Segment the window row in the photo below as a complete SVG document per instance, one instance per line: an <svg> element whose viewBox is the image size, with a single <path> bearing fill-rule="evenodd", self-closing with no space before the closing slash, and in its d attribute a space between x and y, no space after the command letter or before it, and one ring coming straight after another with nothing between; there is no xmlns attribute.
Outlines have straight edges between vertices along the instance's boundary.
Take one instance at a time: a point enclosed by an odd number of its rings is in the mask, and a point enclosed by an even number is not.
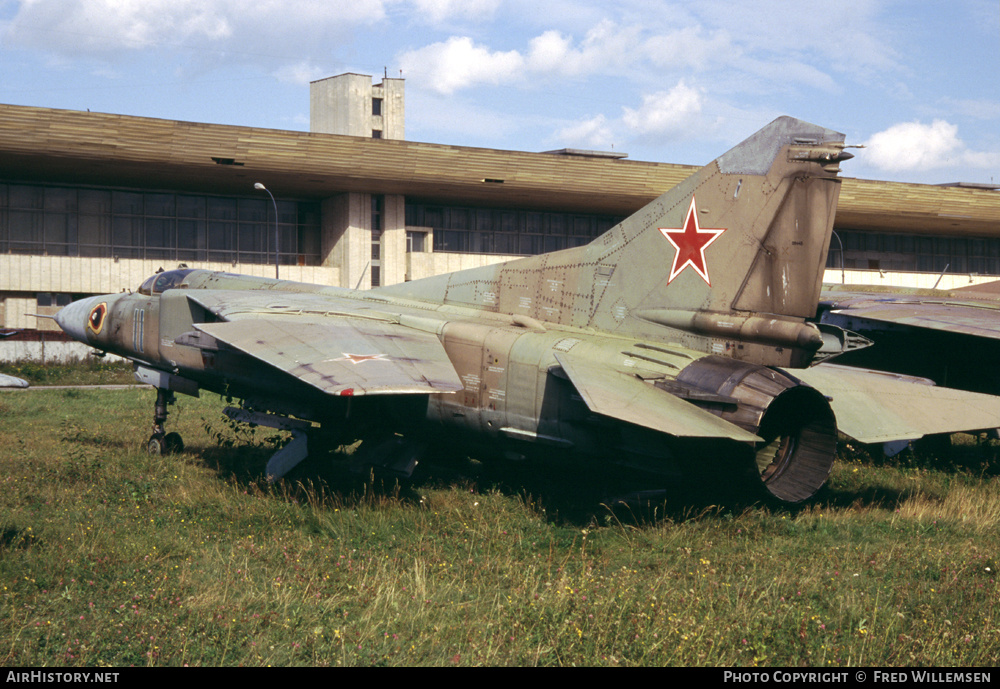
<svg viewBox="0 0 1000 689"><path fill-rule="evenodd" d="M515 255L533 255L550 252L587 244L593 239L585 236L553 236L446 230L435 230L433 236L433 248L435 252L479 253Z"/></svg>
<svg viewBox="0 0 1000 689"><path fill-rule="evenodd" d="M846 230L838 230L832 239L827 262L827 268L838 269L842 266L847 269L929 272L969 273L991 275L1000 275L1000 238L937 237L933 236L877 233Z"/></svg>
<svg viewBox="0 0 1000 689"><path fill-rule="evenodd" d="M548 212L455 207L418 203L406 203L406 225L410 227L428 227L433 229L433 251L447 252L515 254L533 255L586 244L615 225L621 218L609 216Z"/></svg>
<svg viewBox="0 0 1000 689"><path fill-rule="evenodd" d="M6 184L0 184L0 252L25 254L257 263L273 263L275 228L273 207L269 200L199 196ZM319 204L280 200L278 205L281 263L314 265L319 262Z"/></svg>

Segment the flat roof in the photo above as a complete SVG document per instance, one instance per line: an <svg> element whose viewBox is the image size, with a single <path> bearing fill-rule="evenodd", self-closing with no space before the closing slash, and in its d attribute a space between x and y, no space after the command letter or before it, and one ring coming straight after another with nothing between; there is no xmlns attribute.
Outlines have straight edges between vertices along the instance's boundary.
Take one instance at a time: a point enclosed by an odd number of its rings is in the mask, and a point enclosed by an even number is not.
<svg viewBox="0 0 1000 689"><path fill-rule="evenodd" d="M23 181L116 186L209 193L251 195L254 182L262 182L278 196L321 199L349 191L403 195L418 200L451 204L628 215L692 174L694 166L598 157L464 147L441 144L201 123L0 104L0 176ZM1000 193L976 187L948 187L844 178L836 220L837 227L879 231L989 236L1000 236Z"/></svg>

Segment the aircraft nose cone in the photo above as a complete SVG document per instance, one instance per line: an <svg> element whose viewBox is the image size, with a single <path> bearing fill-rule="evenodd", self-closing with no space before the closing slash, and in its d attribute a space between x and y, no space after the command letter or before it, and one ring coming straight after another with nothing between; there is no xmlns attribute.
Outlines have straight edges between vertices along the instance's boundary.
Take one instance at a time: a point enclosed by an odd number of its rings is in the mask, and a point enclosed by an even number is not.
<svg viewBox="0 0 1000 689"><path fill-rule="evenodd" d="M55 320L62 330L75 339L84 343L88 342L86 328L88 319L93 308L101 302L106 301L106 297L98 296L78 300L62 308L55 316Z"/></svg>

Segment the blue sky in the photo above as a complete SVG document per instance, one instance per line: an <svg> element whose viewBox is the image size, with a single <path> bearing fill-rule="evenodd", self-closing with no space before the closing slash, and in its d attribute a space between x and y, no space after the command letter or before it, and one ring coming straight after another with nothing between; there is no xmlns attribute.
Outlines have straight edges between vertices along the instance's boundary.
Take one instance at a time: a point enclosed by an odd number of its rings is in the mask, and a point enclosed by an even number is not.
<svg viewBox="0 0 1000 689"><path fill-rule="evenodd" d="M931 183L1000 181L1000 7L996 0L921 2L910 0L701 0L697 2L566 0L262 0L252 3L217 0L0 0L0 102L258 127L308 130L309 81L346 72L406 78L406 136L409 140L532 151L569 147L626 152L631 159L704 164L780 115L788 114L847 133L849 143L868 145L843 167L846 176Z"/></svg>

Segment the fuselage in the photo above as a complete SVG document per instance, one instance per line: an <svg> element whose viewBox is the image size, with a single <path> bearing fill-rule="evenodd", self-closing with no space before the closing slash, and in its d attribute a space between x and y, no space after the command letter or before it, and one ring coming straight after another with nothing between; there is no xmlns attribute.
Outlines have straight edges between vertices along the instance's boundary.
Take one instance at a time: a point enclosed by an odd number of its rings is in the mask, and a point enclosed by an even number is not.
<svg viewBox="0 0 1000 689"><path fill-rule="evenodd" d="M545 457L560 453L606 460L664 474L753 472L754 453L763 465L786 460L803 448L819 447L808 495L825 481L836 444L836 423L821 394L772 369L683 347L669 339L645 340L450 305L421 303L384 295L202 271L172 271L161 278L162 290L148 283L139 292L97 296L76 302L59 313L58 322L67 332L96 348L130 358L148 383L190 394L202 389L241 399L254 410L309 420L345 438L393 431L422 442L469 446L482 457ZM435 335L462 385L460 390L430 394L377 394L348 388L332 396L285 368L274 367L243 350L209 336L210 324L231 320L252 320L259 344L267 344L270 330L284 324L366 319ZM362 371L385 365L384 352L337 352Z"/></svg>
<svg viewBox="0 0 1000 689"><path fill-rule="evenodd" d="M186 297L192 290L243 289L270 290L276 307L293 293L317 296L314 317L342 318L344 313L357 312L359 302L369 306L366 317L406 322L437 334L464 387L458 392L428 395L424 420L468 432L471 436L508 437L561 447L596 447L593 415L558 366L554 353L572 351L626 372L641 371L645 377L668 378L704 354L681 347L658 344L655 351L637 340L454 307L444 308L382 298L369 293L193 270L164 290L102 295L75 302L61 311L57 320L66 332L100 350L123 356L141 365L195 382L199 388L225 395L250 399L260 408L322 423L342 414L343 399L331 398L245 354L199 335L196 325L220 320ZM270 318L301 318L301 308L290 308L285 315L273 309ZM380 366L379 360L359 361L360 368ZM267 337L268 320L261 320L261 337ZM366 403L356 396L353 405Z"/></svg>

